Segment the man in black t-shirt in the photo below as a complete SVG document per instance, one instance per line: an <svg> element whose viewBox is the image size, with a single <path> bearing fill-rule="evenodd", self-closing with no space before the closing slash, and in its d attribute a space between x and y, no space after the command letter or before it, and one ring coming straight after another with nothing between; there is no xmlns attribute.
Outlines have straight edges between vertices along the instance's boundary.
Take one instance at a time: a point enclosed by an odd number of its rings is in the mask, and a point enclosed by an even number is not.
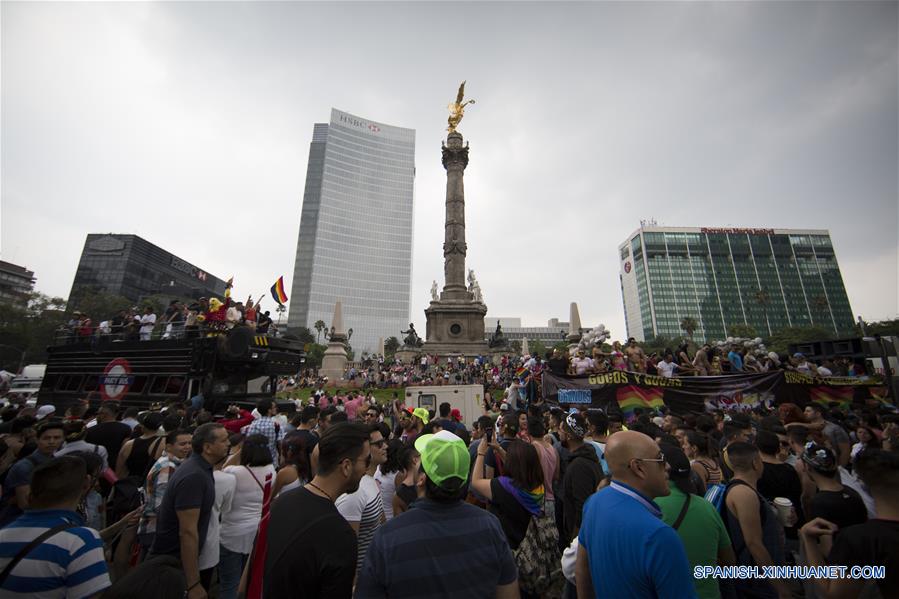
<svg viewBox="0 0 899 599"><path fill-rule="evenodd" d="M842 485L837 464L837 459L832 449L813 443L808 443L801 457L800 468L816 487L817 491L809 502L809 519L819 517L833 523L841 530L849 526L864 523L867 519L867 511L863 501L856 491Z"/></svg>
<svg viewBox="0 0 899 599"><path fill-rule="evenodd" d="M88 428L85 441L105 447L108 453L110 467L115 468L120 450L125 441L131 438L133 431L130 426L117 420L119 409L117 404L110 402L103 402L97 411L97 424Z"/></svg>
<svg viewBox="0 0 899 599"><path fill-rule="evenodd" d="M157 514L157 529L151 553L155 555L169 555L178 556L182 562L187 586L187 599L205 599L206 593L200 582L199 555L206 538L215 495L215 486L213 474L213 466L226 458L229 448L229 436L227 430L219 423L207 423L198 427L192 438L192 455L177 468L170 478Z"/></svg>
<svg viewBox="0 0 899 599"><path fill-rule="evenodd" d="M282 597L309 598L349 599L352 595L356 566L357 544L356 534L334 505L335 500L342 494L355 492L371 460L369 441L370 427L356 423L339 423L331 426L323 433L318 444L318 471L313 479L303 487L280 494L272 505L268 533L263 595L266 599L277 599Z"/></svg>
<svg viewBox="0 0 899 599"><path fill-rule="evenodd" d="M303 439L306 448L307 458L311 458L312 453L319 440L319 436L314 431L318 421L320 412L319 408L313 405L309 405L304 407L300 415L300 422L295 433Z"/></svg>
<svg viewBox="0 0 899 599"><path fill-rule="evenodd" d="M878 449L867 449L859 454L855 463L859 475L873 496L878 516L862 524L847 527L834 536L838 529L835 524L821 518L816 518L804 526L800 532L809 565L814 566L836 565L843 566L883 566L885 578L875 581L884 599L899 597L899 495L896 491L899 486L899 453ZM814 579L819 591L824 597L858 597L869 581L849 578L847 570L847 576L839 579ZM825 555L821 540L835 537L829 555Z"/></svg>

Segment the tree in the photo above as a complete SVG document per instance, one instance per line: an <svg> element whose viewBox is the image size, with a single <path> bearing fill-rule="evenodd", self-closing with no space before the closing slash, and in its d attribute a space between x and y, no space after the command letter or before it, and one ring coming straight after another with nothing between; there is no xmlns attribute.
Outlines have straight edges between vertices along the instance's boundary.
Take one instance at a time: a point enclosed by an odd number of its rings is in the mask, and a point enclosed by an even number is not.
<svg viewBox="0 0 899 599"><path fill-rule="evenodd" d="M741 323L739 324L733 324L728 327L728 336L735 337L748 338L752 339L758 336L756 329L752 326L746 323Z"/></svg>
<svg viewBox="0 0 899 599"><path fill-rule="evenodd" d="M688 337L692 342L693 336L694 331L699 327L696 321L693 317L688 316L681 319L680 328L685 331Z"/></svg>
<svg viewBox="0 0 899 599"><path fill-rule="evenodd" d="M899 318L875 322L865 324L865 335L870 337L875 335L888 336L899 336Z"/></svg>
<svg viewBox="0 0 899 599"><path fill-rule="evenodd" d="M327 348L326 346L318 343L314 343L309 348L307 352L305 365L310 368L319 368L322 362L324 353Z"/></svg>
<svg viewBox="0 0 899 599"><path fill-rule="evenodd" d="M400 346L400 342L396 336L392 336L385 339L384 345L385 357L394 355Z"/></svg>
<svg viewBox="0 0 899 599"><path fill-rule="evenodd" d="M673 350L678 344L678 340L662 335L658 335L652 339L645 341L642 345L644 352L647 356L653 353L662 355L667 350Z"/></svg>
<svg viewBox="0 0 899 599"><path fill-rule="evenodd" d="M315 343L316 340L310 329L304 326L300 327L290 333L298 340L304 344Z"/></svg>
<svg viewBox="0 0 899 599"><path fill-rule="evenodd" d="M816 325L796 327L788 327L777 331L766 340L766 348L779 354L789 353L789 344L804 343L814 341L827 340L833 338L833 329L830 327L824 327Z"/></svg>
<svg viewBox="0 0 899 599"><path fill-rule="evenodd" d="M20 365L32 363L45 363L47 356L46 347L56 344L56 329L68 320L64 312L66 303L62 298L52 297L36 292L31 292L22 299L12 303L0 302L0 368L17 373Z"/></svg>
<svg viewBox="0 0 899 599"><path fill-rule="evenodd" d="M771 335L772 331L768 315L768 307L770 304L770 297L767 291L761 288L755 292L755 296L756 302L762 310L764 315L768 334Z"/></svg>
<svg viewBox="0 0 899 599"><path fill-rule="evenodd" d="M134 307L135 303L122 296L106 293L93 288L79 288L76 293L68 300L68 311L77 310L90 316L94 324L113 317L119 312ZM155 298L147 298L152 300L148 303L156 309Z"/></svg>
<svg viewBox="0 0 899 599"><path fill-rule="evenodd" d="M539 339L530 340L529 338L528 342L529 348L532 353L536 353L540 358L544 357L547 350L545 344Z"/></svg>
<svg viewBox="0 0 899 599"><path fill-rule="evenodd" d="M326 323L322 320L317 320L314 324L314 328L318 334L317 338L317 342L320 342L321 337L322 333L326 328Z"/></svg>

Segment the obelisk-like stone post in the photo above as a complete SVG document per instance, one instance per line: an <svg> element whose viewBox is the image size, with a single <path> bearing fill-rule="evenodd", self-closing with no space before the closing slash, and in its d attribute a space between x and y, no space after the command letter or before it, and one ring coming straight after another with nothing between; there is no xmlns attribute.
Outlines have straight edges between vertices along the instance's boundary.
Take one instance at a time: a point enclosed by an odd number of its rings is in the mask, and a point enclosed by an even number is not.
<svg viewBox="0 0 899 599"><path fill-rule="evenodd" d="M468 144L463 145L462 135L454 131L449 134L442 148L442 162L447 172L446 200L445 239L443 247L445 263L445 283L441 299L446 300L458 299L465 300L470 299L465 282L465 264L467 249L465 230L464 171L468 163Z"/></svg>
<svg viewBox="0 0 899 599"><path fill-rule="evenodd" d="M341 300L336 300L328 346L323 356L320 374L327 377L330 384L339 384L343 378L344 372L348 363L346 347L347 337L343 322Z"/></svg>
<svg viewBox="0 0 899 599"><path fill-rule="evenodd" d="M569 332L567 338L570 353L574 354L582 337L580 330L581 328L581 322L578 307L576 302L571 302L570 306L569 327Z"/></svg>

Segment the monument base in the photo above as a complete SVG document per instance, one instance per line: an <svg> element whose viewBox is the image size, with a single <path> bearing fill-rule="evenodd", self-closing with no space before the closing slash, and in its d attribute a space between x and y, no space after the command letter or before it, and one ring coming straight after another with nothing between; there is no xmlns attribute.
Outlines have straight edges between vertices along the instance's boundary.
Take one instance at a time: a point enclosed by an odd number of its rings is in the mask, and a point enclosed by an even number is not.
<svg viewBox="0 0 899 599"><path fill-rule="evenodd" d="M328 347L323 356L321 368L319 370L320 375L325 376L332 382L339 381L343 379L348 362L346 348L342 342L330 342Z"/></svg>
<svg viewBox="0 0 899 599"><path fill-rule="evenodd" d="M417 364L420 357L421 352L418 350L414 350L405 348L401 348L395 352L395 358L399 360L404 364Z"/></svg>
<svg viewBox="0 0 899 599"><path fill-rule="evenodd" d="M424 353L441 356L454 356L463 355L467 357L482 356L492 353L485 338L484 317L488 309L483 303L474 301L468 297L457 299L443 299L432 301L425 311L427 320L426 341L421 349Z"/></svg>

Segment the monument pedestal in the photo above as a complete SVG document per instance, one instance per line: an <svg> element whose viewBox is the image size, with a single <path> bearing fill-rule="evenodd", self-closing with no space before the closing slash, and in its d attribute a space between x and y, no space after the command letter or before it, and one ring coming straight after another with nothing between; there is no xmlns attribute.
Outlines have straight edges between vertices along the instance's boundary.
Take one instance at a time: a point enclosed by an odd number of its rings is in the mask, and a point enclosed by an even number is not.
<svg viewBox="0 0 899 599"><path fill-rule="evenodd" d="M324 353L320 370L320 374L327 377L330 383L336 383L342 380L348 363L346 347L347 336L343 326L342 311L342 304L338 299L335 306L328 346Z"/></svg>
<svg viewBox="0 0 899 599"><path fill-rule="evenodd" d="M433 301L425 311L427 322L426 341L421 349L426 353L441 355L463 355L468 356L487 355L490 351L489 345L485 339L485 331L484 318L488 309L483 303L475 302L468 296L457 299L444 299Z"/></svg>
<svg viewBox="0 0 899 599"><path fill-rule="evenodd" d="M410 365L416 365L420 357L420 351L409 349L404 347L395 352L395 358L400 360L403 364Z"/></svg>
<svg viewBox="0 0 899 599"><path fill-rule="evenodd" d="M320 370L320 375L328 377L330 382L334 382L342 380L348 363L346 348L342 342L331 342L324 353Z"/></svg>

